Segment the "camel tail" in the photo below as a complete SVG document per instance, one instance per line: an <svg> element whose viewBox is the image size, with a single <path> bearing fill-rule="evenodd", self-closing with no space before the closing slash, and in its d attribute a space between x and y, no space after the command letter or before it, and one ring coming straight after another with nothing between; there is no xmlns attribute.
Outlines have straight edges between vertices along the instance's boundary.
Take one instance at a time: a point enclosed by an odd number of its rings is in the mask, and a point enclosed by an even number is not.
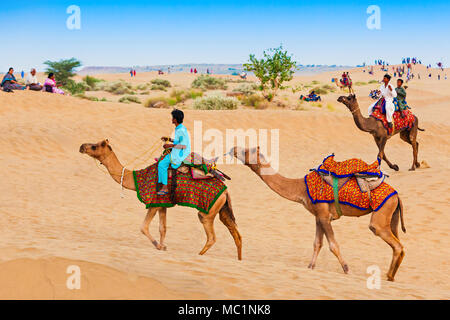
<svg viewBox="0 0 450 320"><path fill-rule="evenodd" d="M231 203L231 198L229 193L227 191L226 196L226 202L222 209L223 210L224 210L226 215L235 223L236 223L234 213L233 215L233 211Z"/></svg>
<svg viewBox="0 0 450 320"><path fill-rule="evenodd" d="M398 210L400 215L401 227L403 232L406 233L406 230L404 222L403 213L403 207L402 202L399 196L398 199L398 203L395 214Z"/></svg>

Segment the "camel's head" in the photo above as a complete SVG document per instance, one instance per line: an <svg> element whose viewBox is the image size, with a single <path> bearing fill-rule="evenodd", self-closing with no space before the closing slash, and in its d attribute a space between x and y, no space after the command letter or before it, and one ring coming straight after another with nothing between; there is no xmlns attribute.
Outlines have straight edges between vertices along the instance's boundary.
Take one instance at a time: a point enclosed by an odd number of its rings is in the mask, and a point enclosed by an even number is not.
<svg viewBox="0 0 450 320"><path fill-rule="evenodd" d="M106 158L112 151L112 149L109 143L108 139L107 139L95 144L89 143L85 143L80 146L79 152L90 156L101 161L101 160Z"/></svg>
<svg viewBox="0 0 450 320"><path fill-rule="evenodd" d="M228 154L233 156L244 163L246 165L253 169L259 168L261 164L265 164L266 162L265 158L263 157L265 156L260 153L260 147L252 148L251 149L247 148L240 147L234 146L236 147L231 148Z"/></svg>
<svg viewBox="0 0 450 320"><path fill-rule="evenodd" d="M337 101L346 105L348 109L352 112L359 108L356 97L356 95L352 94L351 93L348 97L342 96L339 97Z"/></svg>

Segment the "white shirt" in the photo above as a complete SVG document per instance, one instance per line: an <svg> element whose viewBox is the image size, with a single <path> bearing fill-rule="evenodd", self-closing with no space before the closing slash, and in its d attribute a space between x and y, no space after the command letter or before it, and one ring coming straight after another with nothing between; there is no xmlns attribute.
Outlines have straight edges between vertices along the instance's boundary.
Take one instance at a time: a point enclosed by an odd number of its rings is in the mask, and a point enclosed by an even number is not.
<svg viewBox="0 0 450 320"><path fill-rule="evenodd" d="M36 75L33 76L30 72L26 77L25 84L26 82L26 85L34 84L38 84L38 81Z"/></svg>
<svg viewBox="0 0 450 320"><path fill-rule="evenodd" d="M390 102L394 99L393 98L397 97L397 94L395 89L393 85L389 82L387 86L386 87L384 83L382 83L379 89L381 93L381 94L385 99L385 100ZM390 85L392 89L392 92L389 88Z"/></svg>

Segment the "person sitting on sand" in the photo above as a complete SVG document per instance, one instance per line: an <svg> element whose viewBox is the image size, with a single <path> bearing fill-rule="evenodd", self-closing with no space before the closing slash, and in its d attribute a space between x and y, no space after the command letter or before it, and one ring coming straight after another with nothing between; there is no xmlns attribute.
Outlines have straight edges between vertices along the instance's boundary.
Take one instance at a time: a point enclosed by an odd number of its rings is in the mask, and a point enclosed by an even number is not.
<svg viewBox="0 0 450 320"><path fill-rule="evenodd" d="M159 195L163 195L168 194L168 173L169 165L176 170L182 164L183 160L191 154L191 147L189 135L186 127L182 124L184 119L184 114L181 110L175 109L171 112L172 118L172 122L175 126L175 134L173 140L166 137L162 137L161 140L166 141L173 142L173 144L169 143L164 144L164 149L172 149L170 153L164 157L165 158L158 163L158 183L160 183L164 186L156 193Z"/></svg>
<svg viewBox="0 0 450 320"><path fill-rule="evenodd" d="M388 122L389 127L392 128L393 124L393 115L395 111L394 98L398 97L396 91L390 82L391 78L390 74L386 74L383 79L383 83L381 85L379 89L382 98L370 106L368 110L369 116L377 104L381 102L381 99L384 99L385 101L386 118Z"/></svg>
<svg viewBox="0 0 450 320"><path fill-rule="evenodd" d="M311 101L315 102L316 101L321 101L321 97L316 94L314 90L312 90L306 97L302 95L300 96L300 100L303 100L308 102Z"/></svg>
<svg viewBox="0 0 450 320"><path fill-rule="evenodd" d="M61 89L57 88L61 85L57 85L56 82L54 73L50 72L52 73L49 73L48 78L45 80L44 85L44 90L48 92L60 94L65 94L65 92Z"/></svg>
<svg viewBox="0 0 450 320"><path fill-rule="evenodd" d="M25 83L29 90L37 91L41 91L43 88L43 87L38 81L36 75L36 70L33 68L32 68L26 78Z"/></svg>
<svg viewBox="0 0 450 320"><path fill-rule="evenodd" d="M7 92L12 92L12 90L25 90L26 87L19 84L16 79L13 73L14 73L14 68L10 67L8 73L6 73L1 82L0 87L3 87L3 90Z"/></svg>

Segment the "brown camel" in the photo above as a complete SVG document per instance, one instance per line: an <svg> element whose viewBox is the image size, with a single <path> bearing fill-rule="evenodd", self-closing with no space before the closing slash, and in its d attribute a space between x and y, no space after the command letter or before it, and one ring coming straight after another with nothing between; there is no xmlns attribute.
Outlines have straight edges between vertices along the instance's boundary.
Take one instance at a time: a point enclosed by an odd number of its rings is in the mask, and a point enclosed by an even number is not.
<svg viewBox="0 0 450 320"><path fill-rule="evenodd" d="M345 90L343 89L348 88L349 90L349 94L354 93L352 86L352 81L353 80L349 79L349 83L347 84L346 85L341 83L338 79L339 78L333 78L336 85L337 86L342 90Z"/></svg>
<svg viewBox="0 0 450 320"><path fill-rule="evenodd" d="M239 147L233 147L229 153L239 159L263 180L268 186L271 189L282 197L292 201L300 203L310 212L315 216L316 222L316 234L314 244L314 251L311 262L308 267L314 269L318 255L323 243L323 236L325 235L329 244L329 248L339 261L345 273L348 273L349 269L347 264L342 258L331 224L332 220L339 219L334 203L319 203L313 204L308 196L305 182L303 178L297 179L287 178L277 173L265 160L264 156L259 152L259 148L247 149ZM392 261L387 276L388 280L393 281L396 273L403 259L404 255L403 247L398 238L398 227L399 217L401 218L402 230L406 232L403 219L403 211L402 202L396 193L394 196L390 197L378 211L372 215L369 228L374 234L380 237L388 244L392 247L393 253ZM357 217L371 213L371 208L363 211L347 205L340 204L343 216ZM343 184L342 178L339 185ZM264 173L261 172L262 168Z"/></svg>
<svg viewBox="0 0 450 320"><path fill-rule="evenodd" d="M242 260L242 239L235 222L229 193L225 190L216 201L207 214L198 211L198 217L206 232L207 240L205 245L199 254L202 255L214 244L216 240L213 223L217 213L219 213L220 221L227 227L235 242L237 249L238 259ZM122 186L126 189L136 191L135 184L132 171L128 170L123 167L106 139L96 144L86 143L81 145L79 149L80 153L86 154L97 160L106 167L110 175L117 183L121 183L123 177ZM166 232L166 207L152 207L149 208L140 230L151 242L158 250L166 250L164 243ZM159 224L160 240L160 244L153 238L149 232L149 226L157 211L159 212L160 226Z"/></svg>
<svg viewBox="0 0 450 320"><path fill-rule="evenodd" d="M351 111L356 125L361 131L368 132L373 136L379 150L378 156L386 162L391 169L398 171L399 167L395 164L392 164L387 158L384 151L385 146L388 139L397 134L400 133L400 138L411 145L413 150L413 160L412 167L408 170L412 171L420 167L420 163L418 161L418 152L419 144L417 141L417 136L418 130L423 131L425 130L418 127L418 118L415 116L415 122L411 129L406 128L401 130L396 130L394 127L394 131L390 136L381 122L372 117L365 118L362 115L355 95L349 95L348 97L340 96L337 101L343 103Z"/></svg>

